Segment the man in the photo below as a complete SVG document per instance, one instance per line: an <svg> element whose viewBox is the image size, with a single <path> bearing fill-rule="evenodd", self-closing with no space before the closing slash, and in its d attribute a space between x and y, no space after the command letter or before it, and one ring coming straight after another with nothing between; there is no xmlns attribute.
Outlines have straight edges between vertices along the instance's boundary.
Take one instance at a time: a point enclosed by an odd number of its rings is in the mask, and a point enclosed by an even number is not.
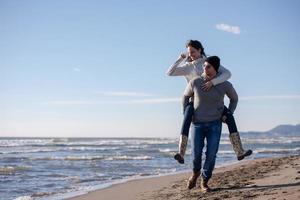
<svg viewBox="0 0 300 200"><path fill-rule="evenodd" d="M220 59L216 56L210 56L212 57L207 57L203 65L204 73L200 76L190 81L184 93L183 100L184 109L189 102L190 97L194 97L194 112L192 128L192 148L193 170L193 174L189 179L188 184L188 188L191 189L195 187L198 178L201 174L201 190L205 192L209 191L208 182L211 177L215 165L216 155L217 154L220 140L222 126L221 117L224 107L224 97L226 93L230 100L229 109L232 114L237 106L238 99L238 95L230 82L226 81L217 85L213 86L210 90L206 91L201 88L202 85L216 77L220 66ZM201 170L202 154L205 138L207 143L206 156L202 171Z"/></svg>
<svg viewBox="0 0 300 200"><path fill-rule="evenodd" d="M199 40L189 40L186 44L187 53L182 53L176 62L167 70L166 74L170 76L184 76L188 83L194 78L200 76L204 73L203 65L207 56L204 51L204 48ZM227 126L230 134L229 135L230 141L236 154L238 160L241 160L248 156L252 155L252 149L245 150L242 145L242 144L235 121L235 118L229 110L225 107L224 107L222 120ZM193 102L192 97L190 102L184 109L183 120L180 133L178 153L174 154L174 159L178 161L180 164L184 164L184 158L188 141L190 126L191 125L194 112ZM204 90L209 90L213 86L215 86L228 80L231 76L231 72L220 64L217 76L209 81L202 85Z"/></svg>

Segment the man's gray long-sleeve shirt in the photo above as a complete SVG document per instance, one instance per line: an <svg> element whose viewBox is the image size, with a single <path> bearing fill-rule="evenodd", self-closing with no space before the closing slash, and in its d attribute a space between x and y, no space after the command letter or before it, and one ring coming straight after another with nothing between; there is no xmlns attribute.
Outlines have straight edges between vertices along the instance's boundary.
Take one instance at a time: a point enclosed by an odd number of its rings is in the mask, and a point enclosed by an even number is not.
<svg viewBox="0 0 300 200"><path fill-rule="evenodd" d="M201 87L205 82L205 76L200 76L202 77L197 77L191 80L187 86L184 93L183 100L183 106L185 107L189 101L189 97L194 97L194 110L195 108L193 119L193 123L208 122L213 121L221 118L224 107L224 98L225 94L230 98L229 110L233 113L237 105L238 100L238 96L235 90L230 82L226 81L217 85L213 86L209 91L202 91Z"/></svg>

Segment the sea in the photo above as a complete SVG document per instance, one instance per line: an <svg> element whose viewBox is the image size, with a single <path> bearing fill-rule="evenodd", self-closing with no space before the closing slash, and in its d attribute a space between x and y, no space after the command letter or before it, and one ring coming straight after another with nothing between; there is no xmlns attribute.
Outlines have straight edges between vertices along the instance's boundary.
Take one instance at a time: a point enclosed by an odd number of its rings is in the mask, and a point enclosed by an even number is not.
<svg viewBox="0 0 300 200"><path fill-rule="evenodd" d="M125 182L131 180L165 175L191 171L191 153L189 145L184 165L179 164L172 158L178 149L178 138L6 138L2 137L0 140L0 200L48 200L63 199L83 194L89 191L105 188L117 183ZM245 149L251 148L254 154L247 159L287 156L300 154L300 136L285 137L281 136L273 136L261 138L245 137L242 136L243 145ZM228 165L238 162L231 146L228 134L223 133L220 144L219 151L217 156L216 167Z"/></svg>

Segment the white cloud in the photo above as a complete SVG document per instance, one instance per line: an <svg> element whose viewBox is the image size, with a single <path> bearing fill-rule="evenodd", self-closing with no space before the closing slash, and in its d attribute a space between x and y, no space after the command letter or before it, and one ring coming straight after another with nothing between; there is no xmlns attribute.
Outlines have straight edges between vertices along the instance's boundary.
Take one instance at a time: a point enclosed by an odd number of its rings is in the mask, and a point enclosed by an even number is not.
<svg viewBox="0 0 300 200"><path fill-rule="evenodd" d="M76 100L63 100L53 101L43 102L40 104L45 105L68 105L66 106L75 105L89 105L110 104L158 104L173 103L177 103L181 101L181 97L163 97L159 98L148 98L140 99L120 100L104 100L96 101ZM257 96L239 97L240 100L253 101L265 99L268 100L278 100L283 99L300 100L300 95L266 95L264 96Z"/></svg>
<svg viewBox="0 0 300 200"><path fill-rule="evenodd" d="M101 101L103 100L98 101L70 100L63 100L53 101L43 102L40 104L45 105L90 105L109 104L156 104L167 103L180 102L180 98L176 97L175 98L171 97L167 97L165 98L153 98L141 99L135 100L137 99L132 100L110 101Z"/></svg>
<svg viewBox="0 0 300 200"><path fill-rule="evenodd" d="M232 26L227 24L221 23L222 24L217 24L215 27L219 30L232 33L235 34L240 34L240 27L238 26Z"/></svg>
<svg viewBox="0 0 300 200"><path fill-rule="evenodd" d="M99 92L95 91L94 93L99 94L106 96L117 97L129 97L129 99L124 99L116 98L108 100L58 100L52 101L42 102L39 104L46 105L90 105L109 104L158 104L165 103L180 102L181 97L156 97L157 95L152 94L148 93L134 92L126 92L122 91L116 92Z"/></svg>
<svg viewBox="0 0 300 200"><path fill-rule="evenodd" d="M73 100L56 100L58 101L53 101L43 102L40 104L45 105L93 105L98 104L109 103L109 101L89 101Z"/></svg>
<svg viewBox="0 0 300 200"><path fill-rule="evenodd" d="M152 104L167 103L180 102L181 99L177 97L178 98L174 97L170 97L166 98L155 98L145 99L135 100L131 100L130 103L137 104Z"/></svg>
<svg viewBox="0 0 300 200"><path fill-rule="evenodd" d="M74 68L72 69L76 72L80 72L81 70L78 68Z"/></svg>
<svg viewBox="0 0 300 200"><path fill-rule="evenodd" d="M271 100L282 99L297 99L295 100L299 99L300 101L300 95L265 95L261 96L255 96L241 97L238 99L243 100L258 100L267 99Z"/></svg>
<svg viewBox="0 0 300 200"><path fill-rule="evenodd" d="M107 96L121 96L126 97L124 96L129 97L146 97L155 96L152 94L147 93L135 92L119 91L115 92L97 92L95 93L101 94Z"/></svg>

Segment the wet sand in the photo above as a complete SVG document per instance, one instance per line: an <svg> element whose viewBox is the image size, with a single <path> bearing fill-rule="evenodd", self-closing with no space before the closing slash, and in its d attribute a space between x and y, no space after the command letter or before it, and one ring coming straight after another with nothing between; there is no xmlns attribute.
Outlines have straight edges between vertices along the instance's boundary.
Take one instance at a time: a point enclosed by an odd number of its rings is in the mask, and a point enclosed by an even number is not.
<svg viewBox="0 0 300 200"><path fill-rule="evenodd" d="M112 200L116 199L129 200L146 200L150 199L161 200L180 200L185 199L190 200L207 199L205 200L240 199L273 199L300 200L300 155L286 157L260 159L241 161L236 164L218 168L214 170L213 178L209 181L209 185L214 191L207 193L201 193L198 182L197 187L189 191L186 187L188 177L191 173L181 173L172 175L135 180L111 186L111 187L91 192L77 197L71 198L73 200Z"/></svg>

